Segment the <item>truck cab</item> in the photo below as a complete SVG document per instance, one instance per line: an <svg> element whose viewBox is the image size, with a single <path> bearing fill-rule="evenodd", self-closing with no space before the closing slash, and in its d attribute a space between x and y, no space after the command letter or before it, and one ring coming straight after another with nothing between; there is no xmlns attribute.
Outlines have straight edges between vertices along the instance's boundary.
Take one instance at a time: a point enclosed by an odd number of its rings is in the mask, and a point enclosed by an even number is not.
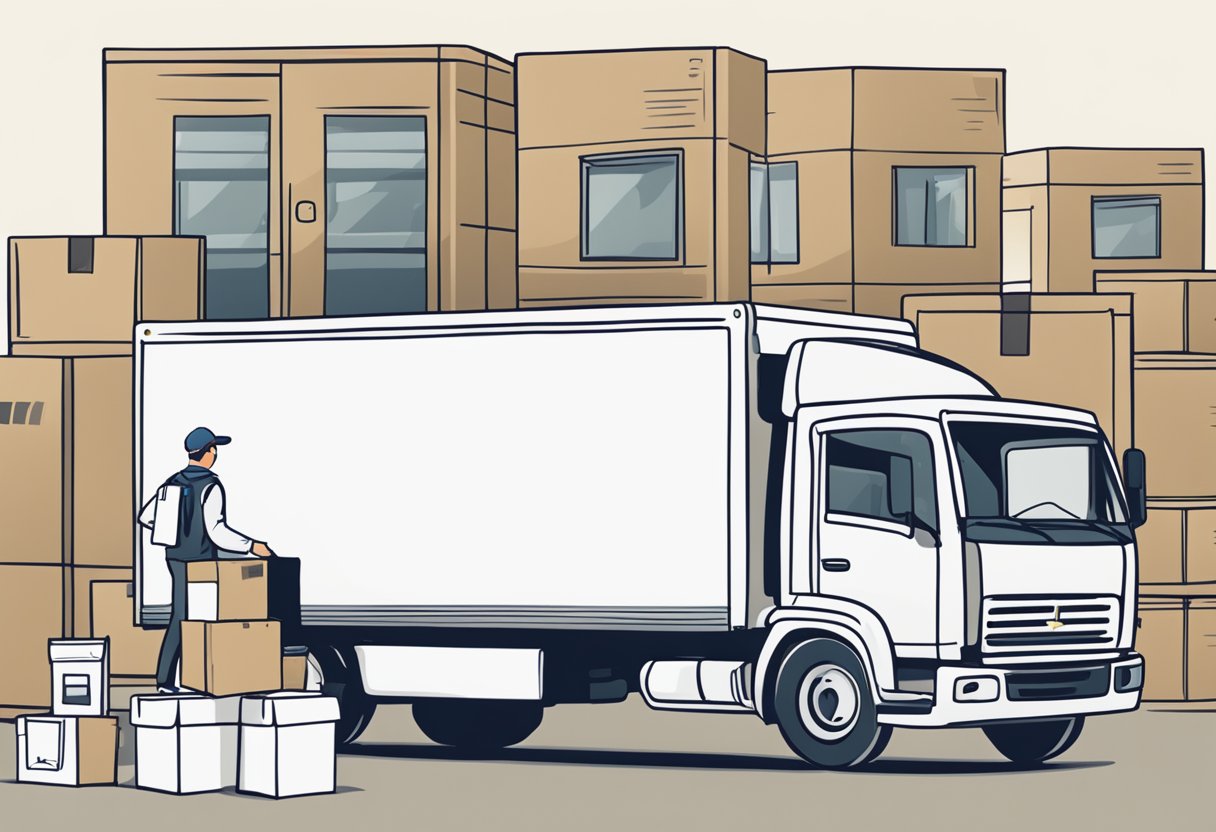
<svg viewBox="0 0 1216 832"><path fill-rule="evenodd" d="M1130 485L1124 494L1113 453L1091 414L1068 408L1005 400L973 374L932 355L899 345L843 341L805 341L791 346L786 364L780 418L774 419L774 458L783 464L780 543L768 551L770 581L780 576L779 601L756 620L766 639L755 670L756 709L766 721L778 723L794 750L820 765L852 765L878 755L892 727L982 726L999 750L1019 762L1041 761L1064 751L1076 738L1086 715L1135 709L1143 677L1143 660L1134 653L1136 565L1133 528L1144 520L1143 457L1133 449L1123 461Z"/></svg>

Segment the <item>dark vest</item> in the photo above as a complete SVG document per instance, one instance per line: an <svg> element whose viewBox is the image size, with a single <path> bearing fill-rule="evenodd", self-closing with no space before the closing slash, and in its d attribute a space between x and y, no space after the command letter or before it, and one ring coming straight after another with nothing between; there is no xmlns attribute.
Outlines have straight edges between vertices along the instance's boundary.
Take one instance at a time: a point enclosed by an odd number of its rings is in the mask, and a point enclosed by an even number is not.
<svg viewBox="0 0 1216 832"><path fill-rule="evenodd" d="M203 494L212 484L220 488L220 481L214 473L200 466L189 466L169 479L166 484L183 488L179 511L178 545L166 548L166 559L177 561L192 561L214 559L218 557L218 549L207 534L203 516Z"/></svg>

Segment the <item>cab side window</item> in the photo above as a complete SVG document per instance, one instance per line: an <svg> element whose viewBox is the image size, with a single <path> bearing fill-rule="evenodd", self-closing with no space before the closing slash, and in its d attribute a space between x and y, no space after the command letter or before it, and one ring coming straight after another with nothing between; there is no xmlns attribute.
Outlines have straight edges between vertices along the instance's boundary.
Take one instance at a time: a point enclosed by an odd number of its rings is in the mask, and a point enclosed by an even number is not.
<svg viewBox="0 0 1216 832"><path fill-rule="evenodd" d="M908 519L895 510L900 504L899 495L895 493L906 479L910 467L912 489L911 504L914 514L927 528L938 529L932 446L928 436L918 431L890 429L837 431L827 435L824 444L826 460L826 513L900 523Z"/></svg>

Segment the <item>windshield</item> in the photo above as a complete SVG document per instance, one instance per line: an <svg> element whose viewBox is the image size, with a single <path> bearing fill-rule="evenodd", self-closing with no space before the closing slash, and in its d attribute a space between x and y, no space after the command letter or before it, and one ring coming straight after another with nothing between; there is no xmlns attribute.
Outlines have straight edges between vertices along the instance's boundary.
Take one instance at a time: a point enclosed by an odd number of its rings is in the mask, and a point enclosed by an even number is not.
<svg viewBox="0 0 1216 832"><path fill-rule="evenodd" d="M1060 525L1057 521L1081 521L1087 524L1118 525L1127 523L1114 472L1100 435L1091 431L1043 425L975 422L954 422L950 429L963 484L966 519L1003 519L1036 526Z"/></svg>

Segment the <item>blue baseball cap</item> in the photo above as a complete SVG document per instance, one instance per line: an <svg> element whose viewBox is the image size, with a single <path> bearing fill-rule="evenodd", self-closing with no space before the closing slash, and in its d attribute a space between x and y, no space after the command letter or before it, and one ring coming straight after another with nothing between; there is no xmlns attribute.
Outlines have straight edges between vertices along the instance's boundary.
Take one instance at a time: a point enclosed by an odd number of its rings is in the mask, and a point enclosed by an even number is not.
<svg viewBox="0 0 1216 832"><path fill-rule="evenodd" d="M227 436L217 435L205 427L197 427L188 434L184 441L185 450L189 453L195 453L203 450L211 445L225 445L231 443L231 437Z"/></svg>

